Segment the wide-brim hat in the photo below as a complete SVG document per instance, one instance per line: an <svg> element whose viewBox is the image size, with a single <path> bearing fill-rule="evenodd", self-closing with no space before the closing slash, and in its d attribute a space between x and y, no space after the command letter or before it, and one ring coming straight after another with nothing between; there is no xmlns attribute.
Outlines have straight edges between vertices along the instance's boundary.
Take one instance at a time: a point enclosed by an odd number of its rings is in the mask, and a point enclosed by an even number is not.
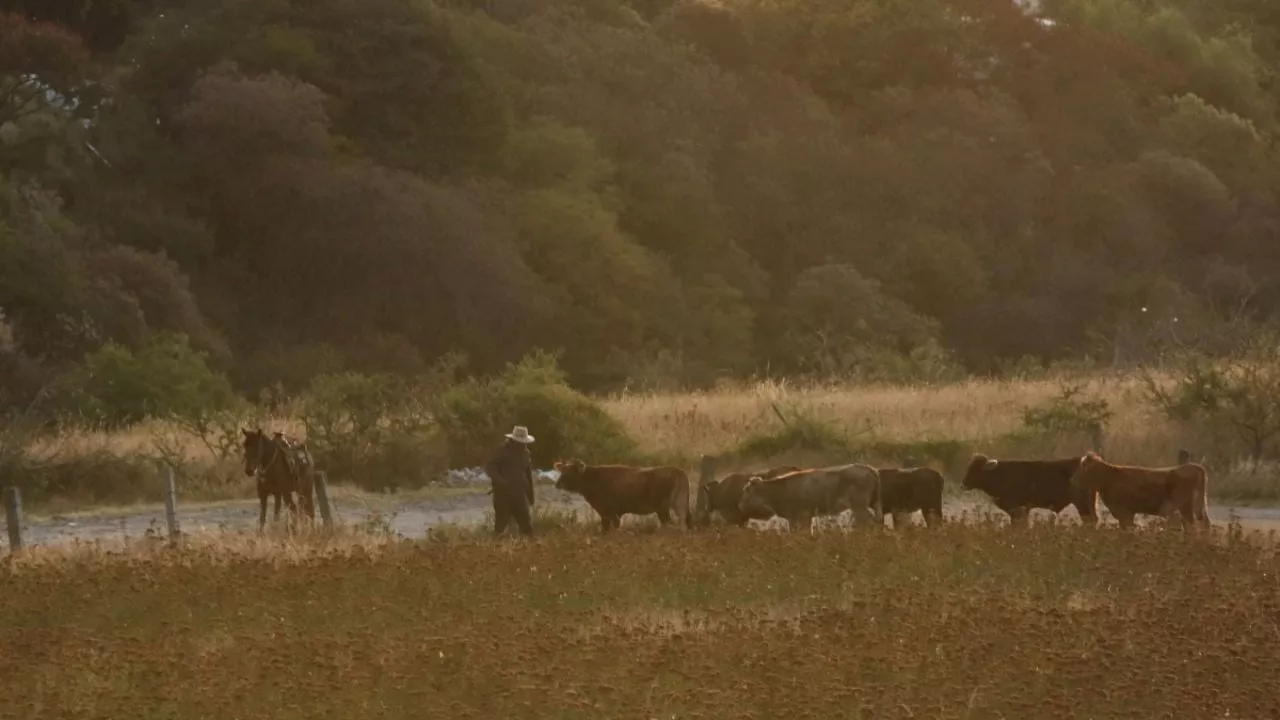
<svg viewBox="0 0 1280 720"><path fill-rule="evenodd" d="M506 435L507 438L525 444L533 443L535 440L534 436L529 434L527 427L521 426L515 426L512 432Z"/></svg>

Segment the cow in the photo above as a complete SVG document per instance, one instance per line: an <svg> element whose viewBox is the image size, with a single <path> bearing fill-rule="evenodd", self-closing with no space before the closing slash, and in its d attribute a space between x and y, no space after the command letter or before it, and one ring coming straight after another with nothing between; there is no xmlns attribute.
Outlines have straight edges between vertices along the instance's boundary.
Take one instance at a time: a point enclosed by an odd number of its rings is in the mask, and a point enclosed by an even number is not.
<svg viewBox="0 0 1280 720"><path fill-rule="evenodd" d="M836 515L846 510L852 511L859 527L878 521L883 528L883 513L879 505L879 475L874 467L856 463L844 465L796 471L769 480L755 475L745 483L738 506L741 513L752 519L766 520L776 515L785 518L792 532L810 528L812 517Z"/></svg>
<svg viewBox="0 0 1280 720"><path fill-rule="evenodd" d="M1033 508L1047 509L1057 514L1070 505L1074 505L1080 516L1082 524L1094 528L1097 523L1097 493L1074 487L1070 480L1080 463L1080 457L1048 460L997 460L980 453L973 456L962 481L962 487L967 490L980 490L986 493L997 507L1009 515L1012 524L1026 524L1029 520L1029 511Z"/></svg>
<svg viewBox="0 0 1280 720"><path fill-rule="evenodd" d="M879 468L880 484L879 495L882 513L892 515L895 529L907 526L911 513L921 511L927 526L932 527L942 522L942 498L944 479L941 473L929 467Z"/></svg>
<svg viewBox="0 0 1280 720"><path fill-rule="evenodd" d="M689 477L683 469L670 466L648 467L634 467L622 465L587 465L575 459L567 462L555 462L554 467L559 473L555 488L581 495L601 517L602 531L607 532L620 526L621 517L626 514L644 515L656 513L663 527L671 524L674 511L676 524L683 522L686 528L693 526L693 518L689 503Z"/></svg>
<svg viewBox="0 0 1280 720"><path fill-rule="evenodd" d="M754 476L770 479L802 469L794 466L782 466L755 473L732 473L719 480L713 480L699 486L695 517L696 524L702 527L710 526L713 513L718 513L727 523L745 528L749 518L739 510L738 505L743 488L749 479Z"/></svg>
<svg viewBox="0 0 1280 720"><path fill-rule="evenodd" d="M1185 463L1170 467L1154 468L1111 464L1102 459L1097 453L1090 451L1080 459L1079 465L1071 479L1072 486L1097 493L1111 514L1115 516L1122 528L1129 529L1135 526L1134 517L1139 514L1169 517L1175 512L1180 513L1184 529L1193 525L1210 526L1207 501L1207 470L1197 463Z"/></svg>

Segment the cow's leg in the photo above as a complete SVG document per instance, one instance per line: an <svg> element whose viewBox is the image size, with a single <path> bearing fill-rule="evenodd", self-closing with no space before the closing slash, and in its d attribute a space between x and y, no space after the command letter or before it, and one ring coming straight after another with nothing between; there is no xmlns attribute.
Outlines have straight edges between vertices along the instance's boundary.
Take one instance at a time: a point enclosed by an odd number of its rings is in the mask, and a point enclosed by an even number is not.
<svg viewBox="0 0 1280 720"><path fill-rule="evenodd" d="M853 518L858 529L869 529L875 527L876 515L866 506L858 506L852 509ZM883 516L880 519L880 525L883 529Z"/></svg>
<svg viewBox="0 0 1280 720"><path fill-rule="evenodd" d="M1075 502L1074 505L1077 510L1082 525L1087 527L1096 528L1098 524L1098 518L1095 507L1090 507L1087 503Z"/></svg>
<svg viewBox="0 0 1280 720"><path fill-rule="evenodd" d="M1132 529L1136 526L1134 520L1135 516L1134 513L1125 511L1120 512L1112 511L1112 515L1116 518L1119 524L1122 529Z"/></svg>
<svg viewBox="0 0 1280 720"><path fill-rule="evenodd" d="M672 520L669 508L663 506L658 509L656 513L661 526L667 526L671 524Z"/></svg>
<svg viewBox="0 0 1280 720"><path fill-rule="evenodd" d="M892 513L894 531L906 527L909 523L910 513L901 511L896 511Z"/></svg>
<svg viewBox="0 0 1280 720"><path fill-rule="evenodd" d="M620 516L615 514L609 514L605 515L602 515L602 532L608 532L613 529L620 527Z"/></svg>
<svg viewBox="0 0 1280 720"><path fill-rule="evenodd" d="M923 508L922 513L927 527L935 527L941 525L942 519L941 507L924 509Z"/></svg>
<svg viewBox="0 0 1280 720"><path fill-rule="evenodd" d="M797 532L801 530L811 531L813 516L809 513L801 513L794 516L786 518L790 532Z"/></svg>

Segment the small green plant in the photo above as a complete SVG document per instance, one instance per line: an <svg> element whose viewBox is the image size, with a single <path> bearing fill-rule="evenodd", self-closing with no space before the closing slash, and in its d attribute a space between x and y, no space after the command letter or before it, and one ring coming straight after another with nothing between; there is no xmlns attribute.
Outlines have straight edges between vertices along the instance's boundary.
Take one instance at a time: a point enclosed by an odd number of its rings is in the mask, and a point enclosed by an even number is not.
<svg viewBox="0 0 1280 720"><path fill-rule="evenodd" d="M1087 433L1096 445L1100 445L1101 437L1114 414L1106 399L1084 399L1082 395L1083 389L1079 384L1062 384L1058 394L1041 406L1023 408L1023 424L1029 430L1047 433Z"/></svg>
<svg viewBox="0 0 1280 720"><path fill-rule="evenodd" d="M859 438L869 433L869 427L853 433L835 421L822 418L809 409L790 404L785 406L774 403L771 410L781 425L775 429L758 432L745 438L736 449L735 454L745 459L764 460L774 459L794 454L828 456L847 456L854 452Z"/></svg>

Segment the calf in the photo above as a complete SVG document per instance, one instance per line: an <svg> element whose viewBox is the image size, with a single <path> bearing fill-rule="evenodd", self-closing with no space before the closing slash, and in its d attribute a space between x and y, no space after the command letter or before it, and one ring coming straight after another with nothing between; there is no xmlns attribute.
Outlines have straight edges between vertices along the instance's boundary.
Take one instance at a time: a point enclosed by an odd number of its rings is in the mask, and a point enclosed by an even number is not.
<svg viewBox="0 0 1280 720"><path fill-rule="evenodd" d="M555 488L581 495L601 517L602 531L619 528L621 517L626 514L646 515L656 513L661 524L666 526L672 523L671 512L675 513L677 523L684 522L686 528L692 526L693 520L689 505L689 479L684 470L669 466L643 468L620 465L587 465L577 459L566 463L556 462L553 467L560 473Z"/></svg>

